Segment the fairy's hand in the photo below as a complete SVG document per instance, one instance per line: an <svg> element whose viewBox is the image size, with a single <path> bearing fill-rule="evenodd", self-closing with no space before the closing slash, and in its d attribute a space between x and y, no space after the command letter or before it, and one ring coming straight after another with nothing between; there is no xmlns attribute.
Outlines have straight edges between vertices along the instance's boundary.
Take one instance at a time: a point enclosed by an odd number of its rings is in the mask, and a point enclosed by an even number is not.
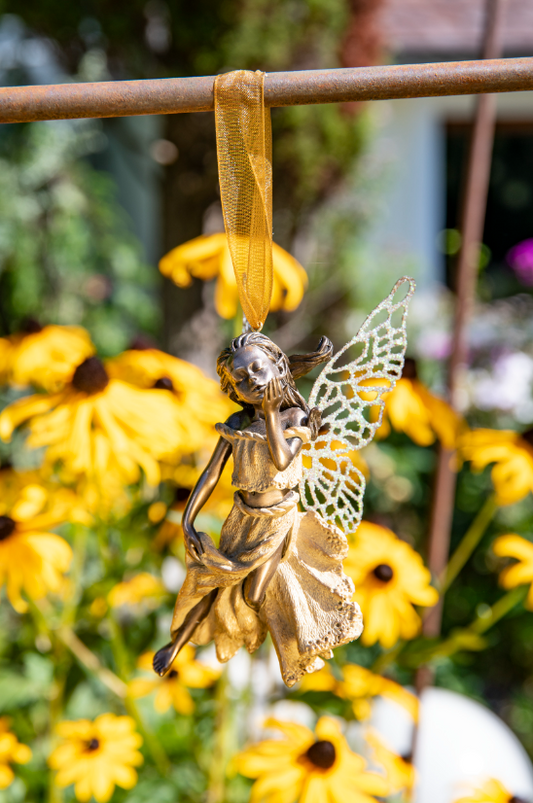
<svg viewBox="0 0 533 803"><path fill-rule="evenodd" d="M191 526L184 528L184 538L185 546L192 558L198 562L202 562L201 556L204 550L203 549L199 535L195 529Z"/></svg>
<svg viewBox="0 0 533 803"><path fill-rule="evenodd" d="M274 377L267 385L265 390L262 404L263 410L266 415L279 411L279 409L283 400L283 388L281 380L279 377Z"/></svg>

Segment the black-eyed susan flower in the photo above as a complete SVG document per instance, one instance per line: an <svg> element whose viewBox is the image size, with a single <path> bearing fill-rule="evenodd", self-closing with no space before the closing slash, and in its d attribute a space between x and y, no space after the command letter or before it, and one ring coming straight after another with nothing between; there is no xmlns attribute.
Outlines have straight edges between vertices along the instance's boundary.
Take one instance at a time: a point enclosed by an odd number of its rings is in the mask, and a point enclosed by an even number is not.
<svg viewBox="0 0 533 803"><path fill-rule="evenodd" d="M526 802L510 793L500 781L496 779L489 779L480 786L473 789L471 793L454 801L454 803L524 803Z"/></svg>
<svg viewBox="0 0 533 803"><path fill-rule="evenodd" d="M34 322L30 322L26 330L4 339L0 344L0 379L4 373L4 380L19 386L33 385L52 393L57 391L70 380L77 366L96 352L87 331L81 327L50 325L43 327Z"/></svg>
<svg viewBox="0 0 533 803"><path fill-rule="evenodd" d="M401 706L410 714L414 721L418 721L418 698L402 686L388 678L382 676L355 664L348 664L343 667L342 672L343 679L340 685L340 692L347 699L351 701L355 716L359 719L367 719L371 712L370 700L376 696L383 696Z"/></svg>
<svg viewBox="0 0 533 803"><path fill-rule="evenodd" d="M65 540L49 530L69 519L69 510L61 493L55 499L41 485L29 484L22 486L15 473L2 471L0 486L4 491L0 496L0 588L5 584L8 599L16 610L21 613L27 611L27 604L21 596L23 591L31 600L39 600L49 592L59 592L72 558L71 548Z"/></svg>
<svg viewBox="0 0 533 803"><path fill-rule="evenodd" d="M426 446L432 444L437 437L445 448L451 449L455 448L458 436L463 426L462 420L446 401L431 393L418 378L415 360L406 357L402 378L397 382L393 391L385 395L385 407L382 426L378 430L378 437L386 437L392 429L407 434L417 445Z"/></svg>
<svg viewBox="0 0 533 803"><path fill-rule="evenodd" d="M509 505L519 501L533 491L533 430L520 434L513 431L485 429L476 429L464 434L460 440L460 453L464 460L471 462L474 471L481 471L491 463L495 463L490 474L499 505Z"/></svg>
<svg viewBox="0 0 533 803"><path fill-rule="evenodd" d="M516 534L507 534L497 538L493 545L493 551L497 556L502 557L516 558L519 562L503 569L499 576L499 582L504 588L509 589L525 584L531 584L525 604L529 609L533 611L533 543Z"/></svg>
<svg viewBox="0 0 533 803"><path fill-rule="evenodd" d="M0 789L5 789L11 784L15 777L11 765L12 763L25 764L32 758L32 750L27 746L18 742L17 738L9 729L10 721L3 716L0 720Z"/></svg>
<svg viewBox="0 0 533 803"><path fill-rule="evenodd" d="M89 357L77 367L70 382L57 394L38 394L18 400L6 408L0 415L0 437L9 442L14 430L26 422L29 430L28 445L33 448L46 447L45 466L53 466L59 461L63 466L66 477L74 479L80 477L105 489L114 476L127 485L137 482L143 470L150 485L157 485L160 480L159 459L174 459L178 451L189 446L181 439L183 431L177 416L176 406L171 396L156 389L144 390L117 379L110 379L102 362L96 357Z"/></svg>
<svg viewBox="0 0 533 803"><path fill-rule="evenodd" d="M424 566L420 555L388 529L372 523L363 521L360 525L349 548L348 555L344 562L344 568L355 584L356 590L354 598L360 605L363 614L364 628L361 640L364 645L369 646L379 641L384 648L392 648L400 638L413 639L420 630L421 620L413 605L432 606L438 601L438 593L430 584L430 573Z"/></svg>
<svg viewBox="0 0 533 803"><path fill-rule="evenodd" d="M150 652L141 656L138 662L138 667L150 673L151 678L137 678L131 681L128 687L130 695L134 698L143 697L155 691L154 708L159 713L164 713L172 707L179 713L186 716L193 714L195 706L189 691L190 688L206 688L212 685L220 675L220 670L213 669L195 659L195 648L187 644L179 653L173 664L172 669L164 678L153 678L153 659L154 653Z"/></svg>
<svg viewBox="0 0 533 803"><path fill-rule="evenodd" d="M163 583L157 578L147 572L141 572L133 577L114 586L108 595L107 600L111 607L116 608L124 605L135 606L141 606L145 609L152 610L159 606L166 593Z"/></svg>
<svg viewBox="0 0 533 803"><path fill-rule="evenodd" d="M52 769L57 771L54 782L60 787L66 787L74 783L74 792L77 800L84 803L94 797L97 803L108 803L116 787L131 790L137 782L137 773L134 768L142 763L143 758L138 749L142 743L142 737L135 730L135 724L133 718L106 713L93 720L62 721L56 728L56 733L61 739L61 743L50 755L49 764Z"/></svg>
<svg viewBox="0 0 533 803"><path fill-rule="evenodd" d="M215 293L215 307L221 317L228 319L235 317L238 306L238 291L226 236L223 232L210 235L198 237L175 248L162 258L159 264L160 271L180 287L188 287L194 277L207 281L217 278ZM297 308L301 301L307 285L307 275L296 259L274 242L272 247L273 265L273 290L270 308L273 312L280 309L291 311Z"/></svg>
<svg viewBox="0 0 533 803"><path fill-rule="evenodd" d="M402 706L412 717L416 722L418 718L418 700L416 696L399 684L361 666L353 664L346 664L341 670L342 679L336 679L328 665L318 672L307 675L302 679L300 687L301 691L329 691L342 698L349 700L352 704L354 715L359 720L365 720L370 717L372 710L371 700L377 696L383 696Z"/></svg>
<svg viewBox="0 0 533 803"><path fill-rule="evenodd" d="M416 779L416 770L411 760L400 756L390 749L376 730L372 729L368 729L365 734L365 739L371 749L373 762L381 766L384 770L390 786L390 792L393 794L403 791L408 793L413 789Z"/></svg>
<svg viewBox="0 0 533 803"><path fill-rule="evenodd" d="M131 349L106 362L106 370L110 378L121 380L143 389L158 389L168 394L175 404L177 423L181 429L180 433L181 453L191 453L215 441L218 437L214 427L216 423L226 420L236 408L221 390L218 383L206 376L202 370L190 363L155 349Z"/></svg>
<svg viewBox="0 0 533 803"><path fill-rule="evenodd" d="M378 774L365 771L366 763L364 759L350 750L337 722L330 717L322 717L317 724L315 733L302 725L270 719L265 722L265 727L280 730L284 738L259 742L240 753L234 760L234 766L244 776L256 779L251 792L250 803L321 803L326 800L335 803L375 803L375 795L383 796L388 794L389 786L386 780Z"/></svg>

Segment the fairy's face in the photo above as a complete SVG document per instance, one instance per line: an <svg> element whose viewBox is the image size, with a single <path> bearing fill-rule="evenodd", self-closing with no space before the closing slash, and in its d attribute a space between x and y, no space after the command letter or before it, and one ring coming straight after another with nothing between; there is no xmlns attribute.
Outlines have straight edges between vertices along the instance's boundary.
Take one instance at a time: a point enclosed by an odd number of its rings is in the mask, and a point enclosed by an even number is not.
<svg viewBox="0 0 533 803"><path fill-rule="evenodd" d="M279 377L280 373L276 365L268 355L262 349L255 345L249 345L236 351L231 362L227 367L233 386L239 398L246 403L255 406L261 405L266 387L273 378Z"/></svg>

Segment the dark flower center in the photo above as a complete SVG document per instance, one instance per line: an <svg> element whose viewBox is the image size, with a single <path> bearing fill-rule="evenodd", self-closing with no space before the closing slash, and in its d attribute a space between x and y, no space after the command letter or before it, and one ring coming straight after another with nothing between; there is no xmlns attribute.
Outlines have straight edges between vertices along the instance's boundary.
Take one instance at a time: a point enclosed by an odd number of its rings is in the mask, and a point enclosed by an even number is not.
<svg viewBox="0 0 533 803"><path fill-rule="evenodd" d="M169 377L165 376L160 378L154 383L153 388L156 389L163 389L173 391L174 388L172 380Z"/></svg>
<svg viewBox="0 0 533 803"><path fill-rule="evenodd" d="M187 501L191 493L191 489L181 487L177 487L175 491L174 498L174 503L183 503Z"/></svg>
<svg viewBox="0 0 533 803"><path fill-rule="evenodd" d="M15 521L11 518L7 516L0 516L0 542L8 538L13 532L16 526Z"/></svg>
<svg viewBox="0 0 533 803"><path fill-rule="evenodd" d="M376 578L382 582L387 583L393 578L394 572L391 566L385 563L383 563L378 565L374 568L373 573Z"/></svg>
<svg viewBox="0 0 533 803"><path fill-rule="evenodd" d="M405 762L411 764L413 759L413 755L412 752L411 752L401 755L401 759Z"/></svg>
<svg viewBox="0 0 533 803"><path fill-rule="evenodd" d="M523 433L522 432L521 438L527 442L530 446L533 446L533 429L530 429Z"/></svg>
<svg viewBox="0 0 533 803"><path fill-rule="evenodd" d="M169 674L168 675L168 679L173 679L179 676L177 675L179 674L177 670L171 670Z"/></svg>
<svg viewBox="0 0 533 803"><path fill-rule="evenodd" d="M404 367L402 373L402 378L410 379L410 380L418 378L417 367L416 361L412 358L407 357L405 358Z"/></svg>
<svg viewBox="0 0 533 803"><path fill-rule="evenodd" d="M89 357L77 367L73 375L72 384L75 389L89 394L93 394L103 391L108 384L109 378L103 365L100 359L96 357Z"/></svg>
<svg viewBox="0 0 533 803"><path fill-rule="evenodd" d="M39 322L35 318L27 317L23 322L21 327L21 331L25 334L32 334L41 332L43 328Z"/></svg>
<svg viewBox="0 0 533 803"><path fill-rule="evenodd" d="M522 798L515 796L514 796L510 798L508 803L528 803L528 801L527 801Z"/></svg>
<svg viewBox="0 0 533 803"><path fill-rule="evenodd" d="M100 743L98 739L97 738L93 738L88 742L87 747L87 751L92 752L96 750L100 747Z"/></svg>
<svg viewBox="0 0 533 803"><path fill-rule="evenodd" d="M148 350L157 348L157 347L153 340L148 336L143 334L139 334L133 339L129 345L129 350Z"/></svg>
<svg viewBox="0 0 533 803"><path fill-rule="evenodd" d="M324 740L319 740L312 745L305 753L306 758L315 766L321 769L330 769L334 764L336 757L336 753L334 745L330 741Z"/></svg>

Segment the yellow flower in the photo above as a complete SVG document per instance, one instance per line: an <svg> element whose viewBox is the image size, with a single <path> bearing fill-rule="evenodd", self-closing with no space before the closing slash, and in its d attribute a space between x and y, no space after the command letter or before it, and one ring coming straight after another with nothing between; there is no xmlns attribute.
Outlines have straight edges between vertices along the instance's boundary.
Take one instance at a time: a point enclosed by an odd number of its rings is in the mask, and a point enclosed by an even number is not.
<svg viewBox="0 0 533 803"><path fill-rule="evenodd" d="M506 568L500 573L499 580L503 588L510 589L523 584L531 584L526 603L526 607L533 611L533 543L515 534L507 534L496 539L493 545L493 551L497 556L515 558L520 562Z"/></svg>
<svg viewBox="0 0 533 803"><path fill-rule="evenodd" d="M59 592L72 558L71 548L64 539L48 531L68 519L68 511L59 495L55 504L42 486L30 483L14 494L5 494L0 497L0 587L6 584L7 596L14 608L21 613L26 611L28 606L21 596L22 590L32 600L43 598L48 591ZM3 479L0 486L7 487L8 483ZM16 481L11 488L16 488Z"/></svg>
<svg viewBox="0 0 533 803"><path fill-rule="evenodd" d="M112 516L120 519L127 514L131 508L134 500L131 490L125 487L123 477L117 467L114 471L110 469L106 474L105 484L100 483L100 477L96 476L91 477L73 474L64 469L60 472L64 482L75 483L76 492L84 507L90 514L91 522L94 522L94 517L103 521ZM51 468L50 460L45 468Z"/></svg>
<svg viewBox="0 0 533 803"><path fill-rule="evenodd" d="M522 435L512 431L484 429L477 429L465 434L460 441L461 454L464 459L471 462L474 471L482 471L489 463L495 463L491 473L491 477L499 505L509 505L521 500L533 490L533 457L532 432L528 431Z"/></svg>
<svg viewBox="0 0 533 803"><path fill-rule="evenodd" d="M208 281L218 277L215 292L215 307L221 317L229 319L236 315L238 303L238 292L225 232L198 237L183 244L172 250L161 259L159 266L161 273L169 278L180 287L190 286L193 277ZM307 275L296 259L278 245L273 242L273 290L270 308L273 312L280 309L291 311L297 308L301 301L307 285Z"/></svg>
<svg viewBox="0 0 533 803"><path fill-rule="evenodd" d="M32 753L31 749L26 745L19 743L15 735L9 731L9 720L3 716L0 720L0 789L5 789L11 784L14 779L14 773L9 765L12 763L25 764L31 759Z"/></svg>
<svg viewBox="0 0 533 803"><path fill-rule="evenodd" d="M462 420L446 401L432 394L417 378L415 360L406 357L403 375L391 393L384 396L386 402L382 425L377 433L382 439L390 433L391 425L394 430L406 433L417 445L426 446L432 444L436 436L446 449L454 449L462 426Z"/></svg>
<svg viewBox="0 0 533 803"><path fill-rule="evenodd" d="M369 699L375 696L383 696L395 702L407 710L416 723L418 719L418 700L416 696L394 681L372 672L358 665L348 664L342 670L343 680L340 686L340 690L343 696L352 701L355 716L359 719L366 719L370 713L370 706Z"/></svg>
<svg viewBox="0 0 533 803"><path fill-rule="evenodd" d="M50 768L58 771L54 782L60 787L65 787L75 783L74 792L78 801L89 801L92 795L98 803L107 803L113 794L116 785L128 790L133 788L137 781L137 773L133 768L140 765L144 759L138 749L142 743L142 738L135 730L135 724L132 718L108 713L97 717L94 721L82 720L60 722L55 731L62 738L62 742L52 753L49 759Z"/></svg>
<svg viewBox="0 0 533 803"><path fill-rule="evenodd" d="M191 453L207 445L218 438L214 425L227 419L236 408L221 390L218 383L204 374L198 367L156 349L144 349L142 350L128 350L117 357L106 362L106 370L110 378L118 379L144 389L155 388L167 393L175 403L177 424L180 428L181 453Z"/></svg>
<svg viewBox="0 0 533 803"><path fill-rule="evenodd" d="M89 613L96 618L102 618L106 614L108 609L108 605L106 600L103 596L99 596L94 599L89 608Z"/></svg>
<svg viewBox="0 0 533 803"><path fill-rule="evenodd" d="M365 734L366 740L372 750L373 758L376 763L382 766L385 771L387 779L390 785L390 790L392 794L405 790L409 793L412 789L416 779L416 771L411 761L401 757L389 749L376 731L370 728Z"/></svg>
<svg viewBox="0 0 533 803"><path fill-rule="evenodd" d="M153 524L157 524L161 522L165 517L167 513L168 509L167 505L161 501L156 501L151 504L148 509L147 514L149 521Z"/></svg>
<svg viewBox="0 0 533 803"><path fill-rule="evenodd" d="M149 609L153 609L158 607L166 593L165 589L161 581L152 575L146 572L142 572L127 581L119 583L109 592L107 599L110 606L115 608L124 605L136 606L140 604Z"/></svg>
<svg viewBox="0 0 533 803"><path fill-rule="evenodd" d="M2 366L4 362L6 379L14 384L24 386L32 384L49 392L56 392L71 379L76 367L87 358L95 354L95 348L87 331L80 327L51 325L41 328L35 323L29 331L17 334L5 340L8 346L0 341L0 379L2 375Z"/></svg>
<svg viewBox="0 0 533 803"><path fill-rule="evenodd" d="M247 777L257 779L252 788L250 803L347 803L375 803L375 795L384 796L389 792L389 785L384 778L374 773L365 771L366 763L363 758L350 750L336 720L323 716L317 723L315 734L302 725L270 719L265 723L266 727L280 729L285 739L263 741L246 749L235 758L233 763L238 771Z"/></svg>
<svg viewBox="0 0 533 803"><path fill-rule="evenodd" d="M72 480L80 477L105 489L112 477L119 477L124 484L131 484L140 480L140 469L144 470L149 485L157 485L160 480L159 459L175 459L177 451L188 450L188 443L181 440L183 430L179 423L175 404L172 396L157 389L145 390L134 387L118 379L109 379L103 364L95 357L90 357L75 369L72 381L60 393L49 395L35 395L18 400L6 408L0 415L0 437L8 442L17 427L28 421L29 431L28 445L33 448L46 447L45 466L52 467L58 460L63 464L65 476Z"/></svg>
<svg viewBox="0 0 533 803"><path fill-rule="evenodd" d="M510 803L515 800L519 803L519 799L514 797L503 785L501 782L495 779L489 779L479 787L473 790L470 794L453 802L456 803Z"/></svg>
<svg viewBox="0 0 533 803"><path fill-rule="evenodd" d="M369 522L361 522L344 564L344 569L354 582L356 589L354 599L360 604L365 625L361 640L366 647L379 641L384 648L392 648L400 638L413 639L419 631L421 621L413 605L432 606L438 601L437 591L429 585L431 579L429 571L424 567L421 556L387 529Z"/></svg>
<svg viewBox="0 0 533 803"><path fill-rule="evenodd" d="M37 498L45 500L47 505L47 511L52 514L53 520L59 523L66 521L86 524L90 524L92 520L88 514L82 499L74 491L44 477L42 472L38 470L17 471L9 466L0 466L0 514L4 513L10 509L28 486L38 486L40 490Z"/></svg>
<svg viewBox="0 0 533 803"><path fill-rule="evenodd" d="M140 678L132 680L128 686L130 695L134 698L143 697L156 690L154 706L157 713L165 713L172 705L178 713L188 716L192 714L195 708L193 700L188 690L190 688L206 688L212 685L220 675L220 671L213 669L195 660L195 650L189 643L179 653L173 664L171 672L163 678L154 678L152 663L154 652L149 652L141 656L138 662L139 668L150 672L152 677L148 679Z"/></svg>
<svg viewBox="0 0 533 803"><path fill-rule="evenodd" d="M358 665L348 664L342 668L342 680L337 680L328 665L318 672L307 675L303 678L300 687L302 691L331 691L337 696L351 701L354 714L357 719L362 720L368 719L371 714L371 699L376 696L383 696L399 704L411 715L414 720L418 722L418 698L398 683L374 673Z"/></svg>

